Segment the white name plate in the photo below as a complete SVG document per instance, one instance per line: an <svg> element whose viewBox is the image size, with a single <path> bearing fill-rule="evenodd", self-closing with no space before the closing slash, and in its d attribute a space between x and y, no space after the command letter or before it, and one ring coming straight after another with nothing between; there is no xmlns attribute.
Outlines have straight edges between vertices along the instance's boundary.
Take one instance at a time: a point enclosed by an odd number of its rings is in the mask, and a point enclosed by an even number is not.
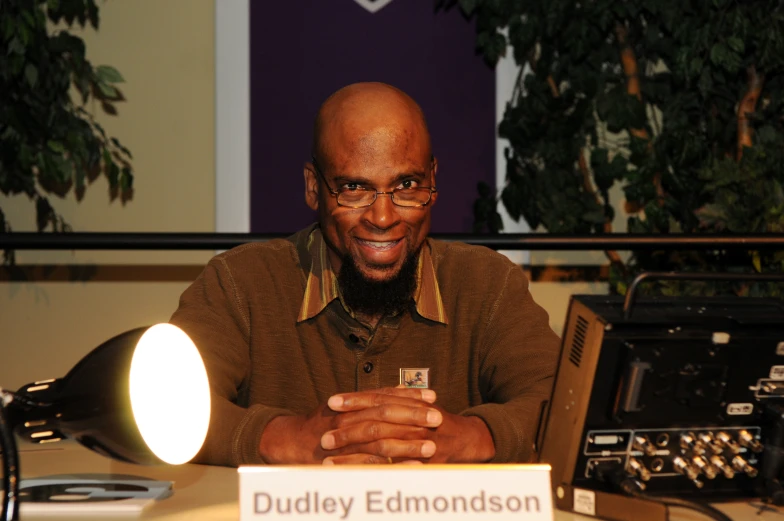
<svg viewBox="0 0 784 521"><path fill-rule="evenodd" d="M261 520L296 520L377 521L409 519L414 514L417 521L444 520L553 521L553 513L549 465L487 465L363 466L240 466L240 521Z"/></svg>

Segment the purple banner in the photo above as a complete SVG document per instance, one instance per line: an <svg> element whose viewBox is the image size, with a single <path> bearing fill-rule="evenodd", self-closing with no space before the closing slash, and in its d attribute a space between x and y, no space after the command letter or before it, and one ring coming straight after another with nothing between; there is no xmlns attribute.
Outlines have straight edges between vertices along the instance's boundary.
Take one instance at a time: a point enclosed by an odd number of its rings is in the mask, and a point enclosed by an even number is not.
<svg viewBox="0 0 784 521"><path fill-rule="evenodd" d="M479 180L495 186L495 73L475 52L474 22L466 20L457 9L435 12L433 0L286 0L251 2L250 48L251 102L251 232L292 232L316 220L304 202L303 164L309 159L313 119L320 104L334 91L348 84L361 81L380 81L396 86L411 95L423 108L432 136L433 150L440 163L437 180L440 196L433 212L433 232L469 232L473 221L472 208Z"/></svg>

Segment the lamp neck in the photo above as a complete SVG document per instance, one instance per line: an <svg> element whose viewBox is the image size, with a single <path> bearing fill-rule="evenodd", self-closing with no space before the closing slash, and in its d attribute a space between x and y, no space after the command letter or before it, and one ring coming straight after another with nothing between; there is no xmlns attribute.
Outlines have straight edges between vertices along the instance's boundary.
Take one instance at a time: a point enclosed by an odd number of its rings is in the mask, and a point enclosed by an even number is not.
<svg viewBox="0 0 784 521"><path fill-rule="evenodd" d="M20 481L19 456L12 425L9 420L8 415L9 406L14 400L14 394L0 389L0 447L2 451L3 469L3 484L2 521L19 520L19 485Z"/></svg>

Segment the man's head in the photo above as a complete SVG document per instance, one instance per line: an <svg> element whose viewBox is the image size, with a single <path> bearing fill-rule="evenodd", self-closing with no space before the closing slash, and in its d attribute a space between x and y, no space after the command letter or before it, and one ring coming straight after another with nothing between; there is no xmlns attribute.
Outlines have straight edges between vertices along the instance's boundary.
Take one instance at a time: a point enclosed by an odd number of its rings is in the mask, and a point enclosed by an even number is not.
<svg viewBox="0 0 784 521"><path fill-rule="evenodd" d="M318 211L321 229L329 248L330 260L334 269L340 271L344 260L350 258L359 274L367 281L386 282L395 280L406 262L416 256L430 230L430 208L438 196L433 192L427 205L413 207L405 207L394 204L390 195L378 195L371 206L359 208L338 205L335 191L363 188L384 192L405 188L434 187L437 163L432 157L430 139L422 111L412 99L400 90L381 83L360 83L343 88L328 98L319 111L314 127L313 154L315 165L309 164L305 167L306 201L309 207Z"/></svg>

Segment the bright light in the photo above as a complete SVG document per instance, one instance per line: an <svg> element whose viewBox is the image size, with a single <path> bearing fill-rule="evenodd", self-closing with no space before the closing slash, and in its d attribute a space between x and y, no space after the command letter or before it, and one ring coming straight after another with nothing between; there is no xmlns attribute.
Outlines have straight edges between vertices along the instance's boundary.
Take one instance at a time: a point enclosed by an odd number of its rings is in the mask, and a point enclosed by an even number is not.
<svg viewBox="0 0 784 521"><path fill-rule="evenodd" d="M152 452L165 463L182 464L192 459L200 449L206 436L210 417L210 389L204 364L195 345L185 332L172 324L157 324L146 331L139 341L132 359L130 373L130 394L132 411L141 435Z"/></svg>

